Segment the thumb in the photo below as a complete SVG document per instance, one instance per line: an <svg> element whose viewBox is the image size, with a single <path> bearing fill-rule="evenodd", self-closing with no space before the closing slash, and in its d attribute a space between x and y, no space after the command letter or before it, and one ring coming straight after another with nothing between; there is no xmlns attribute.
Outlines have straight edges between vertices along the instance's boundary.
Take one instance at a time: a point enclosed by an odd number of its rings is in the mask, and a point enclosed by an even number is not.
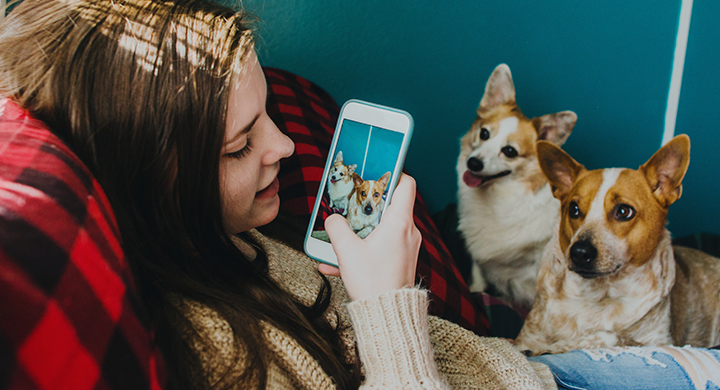
<svg viewBox="0 0 720 390"><path fill-rule="evenodd" d="M325 228L332 245L335 247L339 245L348 244L355 239L359 239L350 227L349 223L345 218L338 214L334 214L325 219Z"/></svg>

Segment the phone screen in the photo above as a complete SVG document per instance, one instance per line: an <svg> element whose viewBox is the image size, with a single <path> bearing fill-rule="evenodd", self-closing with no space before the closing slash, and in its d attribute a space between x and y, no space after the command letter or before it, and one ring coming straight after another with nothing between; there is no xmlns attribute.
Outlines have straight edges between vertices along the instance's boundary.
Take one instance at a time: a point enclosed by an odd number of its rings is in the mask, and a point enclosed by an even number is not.
<svg viewBox="0 0 720 390"><path fill-rule="evenodd" d="M404 133L362 123L344 118L340 131L334 155L330 156L332 163L323 186L322 197L314 219L312 237L329 242L324 226L325 219L332 214L341 214L347 219L352 229L360 236L364 238L377 226L387 201L388 192L399 157L405 135Z"/></svg>

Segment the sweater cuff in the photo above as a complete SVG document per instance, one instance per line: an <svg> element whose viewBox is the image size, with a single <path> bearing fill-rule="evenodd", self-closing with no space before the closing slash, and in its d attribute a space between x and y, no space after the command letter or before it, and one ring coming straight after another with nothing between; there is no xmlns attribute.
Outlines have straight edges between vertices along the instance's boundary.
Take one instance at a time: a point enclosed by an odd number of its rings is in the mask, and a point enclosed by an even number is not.
<svg viewBox="0 0 720 390"><path fill-rule="evenodd" d="M352 302L348 306L356 337L360 357L365 369L366 387L393 388L397 387L438 388L445 387L434 360L428 329L428 296L427 291L414 288L406 288L387 292L376 296Z"/></svg>

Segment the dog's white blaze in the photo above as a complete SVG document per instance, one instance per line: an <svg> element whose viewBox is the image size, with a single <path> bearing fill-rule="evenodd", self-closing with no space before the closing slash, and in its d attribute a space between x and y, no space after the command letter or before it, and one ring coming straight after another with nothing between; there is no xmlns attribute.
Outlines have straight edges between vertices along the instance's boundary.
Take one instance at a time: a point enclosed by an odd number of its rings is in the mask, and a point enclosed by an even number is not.
<svg viewBox="0 0 720 390"><path fill-rule="evenodd" d="M509 117L500 121L499 131L498 132L498 136L502 141L506 141L507 136L517 131L519 122L518 118L514 117Z"/></svg>
<svg viewBox="0 0 720 390"><path fill-rule="evenodd" d="M603 170L603 181L595 197L592 202L586 218L587 222L605 220L606 212L604 209L604 201L608 192L615 184L620 174L625 169L619 168L613 168Z"/></svg>
<svg viewBox="0 0 720 390"><path fill-rule="evenodd" d="M621 168L612 168L603 170L603 181L595 197L591 203L590 208L587 212L583 226L575 232L571 242L575 242L578 237L584 232L586 227L600 225L604 225L606 212L604 209L604 201L609 189L614 186L620 174L624 170Z"/></svg>

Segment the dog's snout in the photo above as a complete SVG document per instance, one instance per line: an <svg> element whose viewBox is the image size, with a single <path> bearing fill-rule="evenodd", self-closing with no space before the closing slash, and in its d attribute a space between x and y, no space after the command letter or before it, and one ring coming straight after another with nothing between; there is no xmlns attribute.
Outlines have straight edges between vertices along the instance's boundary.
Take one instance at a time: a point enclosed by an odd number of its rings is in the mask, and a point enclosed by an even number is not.
<svg viewBox="0 0 720 390"><path fill-rule="evenodd" d="M483 162L479 159L475 157L471 157L471 158L467 160L467 167L470 171L477 172L481 171L484 167Z"/></svg>
<svg viewBox="0 0 720 390"><path fill-rule="evenodd" d="M588 240L581 240L573 244L570 250L570 257L575 266L581 269L590 269L597 258L598 253L596 247Z"/></svg>
<svg viewBox="0 0 720 390"><path fill-rule="evenodd" d="M363 209L363 213L366 215L371 215L373 212L373 208L372 206L368 204Z"/></svg>

